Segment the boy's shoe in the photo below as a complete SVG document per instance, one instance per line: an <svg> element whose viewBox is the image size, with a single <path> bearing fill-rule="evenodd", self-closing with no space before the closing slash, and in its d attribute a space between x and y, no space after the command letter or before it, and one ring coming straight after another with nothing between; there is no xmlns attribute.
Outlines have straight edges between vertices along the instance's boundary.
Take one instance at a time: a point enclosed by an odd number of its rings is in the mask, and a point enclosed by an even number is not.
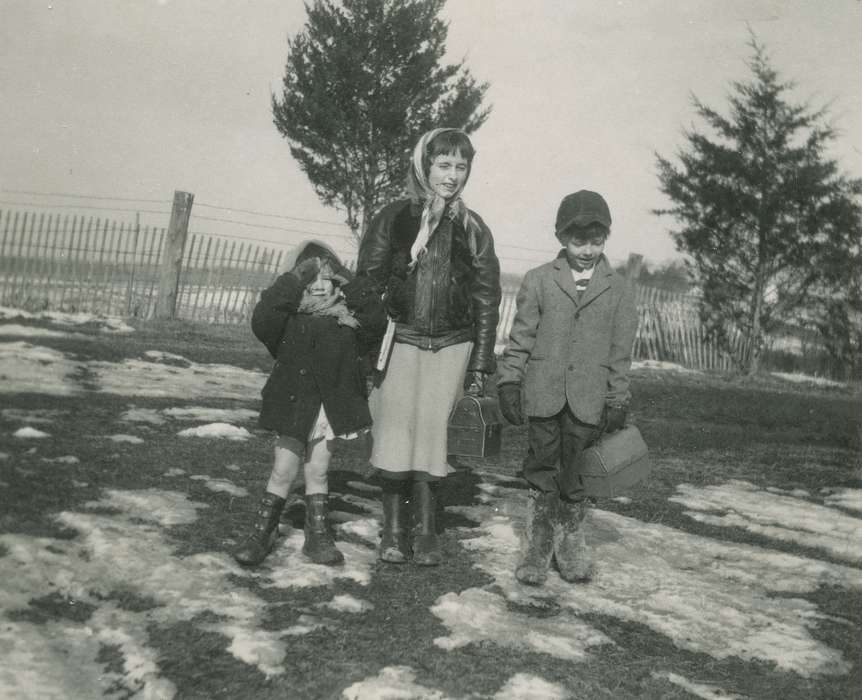
<svg viewBox="0 0 862 700"><path fill-rule="evenodd" d="M406 563L409 555L407 540L407 518L409 503L406 494L406 484L395 481L384 483L384 489L382 495L383 521L381 541L378 551L378 560L389 563Z"/></svg>
<svg viewBox="0 0 862 700"><path fill-rule="evenodd" d="M539 586L545 582L553 553L553 528L559 500L557 494L549 494L531 489L529 495L524 537L522 558L515 572L516 579L522 584Z"/></svg>
<svg viewBox="0 0 862 700"><path fill-rule="evenodd" d="M305 496L306 512L304 532L305 538L301 552L316 564L331 565L343 564L344 556L336 547L328 519L327 508L328 494L314 494Z"/></svg>
<svg viewBox="0 0 862 700"><path fill-rule="evenodd" d="M432 484L427 481L415 481L412 488L412 503L414 510L414 522L412 546L414 563L423 566L438 566L442 560L442 554L436 531L436 498Z"/></svg>
<svg viewBox="0 0 862 700"><path fill-rule="evenodd" d="M592 548L586 543L586 533L589 510L587 501L571 502L560 500L557 523L554 528L554 556L561 578L568 582L587 582L593 577L595 566Z"/></svg>
<svg viewBox="0 0 862 700"><path fill-rule="evenodd" d="M285 504L285 499L268 492L262 497L251 532L242 544L234 551L233 556L238 563L245 566L256 566L262 563L271 550L278 536L278 523Z"/></svg>

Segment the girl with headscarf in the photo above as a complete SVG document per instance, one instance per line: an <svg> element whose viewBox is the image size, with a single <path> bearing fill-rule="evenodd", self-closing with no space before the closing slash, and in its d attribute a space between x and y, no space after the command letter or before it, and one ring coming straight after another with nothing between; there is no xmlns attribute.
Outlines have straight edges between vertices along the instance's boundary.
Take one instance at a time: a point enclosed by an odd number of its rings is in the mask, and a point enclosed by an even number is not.
<svg viewBox="0 0 862 700"><path fill-rule="evenodd" d="M494 348L501 293L499 267L490 231L478 215L465 205L460 196L469 176L475 151L464 131L437 128L424 134L415 147L407 178L407 196L384 207L373 219L360 245L357 274L371 278L382 293L390 319L395 323L394 342L385 368L368 400L373 418L371 463L382 482L383 528L378 556L384 562L403 563L411 556L418 565L437 565L443 557L436 533L436 485L450 470L447 459L447 419L461 393L483 394L485 377L495 370ZM413 533L408 533L408 508L413 507Z"/></svg>
<svg viewBox="0 0 862 700"><path fill-rule="evenodd" d="M370 426L364 371L366 355L374 350L386 324L386 315L377 292L368 280L358 280L342 265L334 251L324 243L312 240L299 244L288 258L287 269L261 296L252 316L252 330L276 361L262 393L263 399L259 425L276 433L273 465L265 491L247 536L233 554L238 563L253 567L263 562L277 538L279 521L289 490L302 467L304 473L306 510L303 553L315 563L330 565L342 563L344 557L335 545L327 514L328 472L334 438L355 437Z"/></svg>

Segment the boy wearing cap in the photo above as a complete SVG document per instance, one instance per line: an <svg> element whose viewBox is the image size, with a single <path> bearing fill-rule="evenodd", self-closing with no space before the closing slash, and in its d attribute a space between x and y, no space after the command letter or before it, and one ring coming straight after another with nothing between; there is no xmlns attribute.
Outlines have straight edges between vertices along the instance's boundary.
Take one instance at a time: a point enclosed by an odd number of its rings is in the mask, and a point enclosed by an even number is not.
<svg viewBox="0 0 862 700"><path fill-rule="evenodd" d="M578 455L604 432L612 432L624 427L630 397L628 376L637 322L633 291L624 278L615 272L602 252L612 224L609 209L602 195L582 189L563 198L557 212L555 233L563 248L555 259L526 273L517 297L517 311L502 360L498 364L498 393L501 411L508 421L516 425L528 421L528 452L524 464L524 477L530 486L524 548L515 576L523 584L542 585L553 557L562 578L568 581L589 581L593 571L592 554L586 543L588 506L578 468Z"/></svg>

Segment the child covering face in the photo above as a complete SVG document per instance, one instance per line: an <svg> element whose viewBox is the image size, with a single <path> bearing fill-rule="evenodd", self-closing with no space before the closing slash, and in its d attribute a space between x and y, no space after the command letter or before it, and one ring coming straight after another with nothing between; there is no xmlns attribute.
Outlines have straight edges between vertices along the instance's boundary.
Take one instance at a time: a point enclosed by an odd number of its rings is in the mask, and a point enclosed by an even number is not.
<svg viewBox="0 0 862 700"><path fill-rule="evenodd" d="M260 425L277 433L273 464L264 494L247 536L233 556L242 565L255 566L264 560L277 538L279 520L289 491L301 468L304 472L306 508L304 554L316 563L334 565L344 560L337 548L327 519L328 469L335 437L353 438L372 424L365 393L364 361L382 334L387 319L380 300L368 281L356 280L327 245L314 241L298 245L288 271L277 278L274 284L264 291L253 313L252 330L277 361L263 390Z"/></svg>

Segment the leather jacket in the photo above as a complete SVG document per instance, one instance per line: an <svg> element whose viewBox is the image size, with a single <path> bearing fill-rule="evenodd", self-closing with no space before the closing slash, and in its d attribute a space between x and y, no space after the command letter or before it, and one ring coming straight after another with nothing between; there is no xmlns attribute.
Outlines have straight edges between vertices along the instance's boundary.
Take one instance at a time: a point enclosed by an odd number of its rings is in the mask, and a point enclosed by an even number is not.
<svg viewBox="0 0 862 700"><path fill-rule="evenodd" d="M494 348L501 296L499 261L495 255L492 234L479 216L473 212L466 225L445 213L440 223L429 239L426 252L411 270L410 249L418 234L422 208L408 199L401 199L383 208L373 219L361 242L356 274L371 277L386 300L388 314L397 322L396 340L433 350L460 342L472 341L474 345L467 369L491 373L495 370Z"/></svg>

